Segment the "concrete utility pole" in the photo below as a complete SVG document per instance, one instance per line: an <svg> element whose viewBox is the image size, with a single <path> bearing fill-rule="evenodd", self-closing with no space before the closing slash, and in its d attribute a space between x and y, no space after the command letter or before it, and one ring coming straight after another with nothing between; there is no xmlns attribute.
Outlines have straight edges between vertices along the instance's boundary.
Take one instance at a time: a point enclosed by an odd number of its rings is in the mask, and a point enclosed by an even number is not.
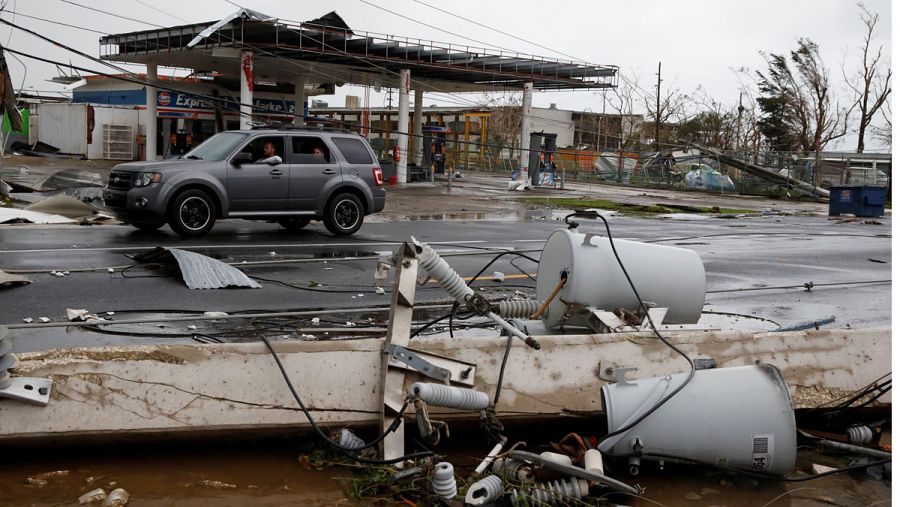
<svg viewBox="0 0 900 507"><path fill-rule="evenodd" d="M658 74L657 72L658 80L657 84L656 105L655 128L655 132L656 152L659 153L660 151L660 105L661 75L661 62L659 62L658 67Z"/></svg>
<svg viewBox="0 0 900 507"><path fill-rule="evenodd" d="M242 50L240 54L240 63L241 67L240 78L240 130L250 130L252 126L253 81L253 51Z"/></svg>
<svg viewBox="0 0 900 507"><path fill-rule="evenodd" d="M403 184L407 183L408 144L409 120L410 69L400 69L400 85L398 115L398 132L397 141L399 149L399 161L397 161L397 177L398 183Z"/></svg>
<svg viewBox="0 0 900 507"><path fill-rule="evenodd" d="M145 145L145 160L151 161L156 159L157 151L157 90L156 86L147 85L146 88L146 127L145 132L146 136ZM146 66L146 76L149 83L156 83L158 78L157 65L155 62L148 62Z"/></svg>
<svg viewBox="0 0 900 507"><path fill-rule="evenodd" d="M526 82L524 86L523 93L521 121L520 160L520 179L527 179L529 168L530 150L530 137L532 125L532 106L533 82Z"/></svg>

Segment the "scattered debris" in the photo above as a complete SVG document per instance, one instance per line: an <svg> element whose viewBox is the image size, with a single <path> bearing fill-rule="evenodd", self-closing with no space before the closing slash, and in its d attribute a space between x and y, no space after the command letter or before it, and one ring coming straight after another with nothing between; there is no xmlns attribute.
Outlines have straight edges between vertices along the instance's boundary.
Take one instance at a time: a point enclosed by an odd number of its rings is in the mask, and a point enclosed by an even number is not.
<svg viewBox="0 0 900 507"><path fill-rule="evenodd" d="M494 475L490 475L472 484L467 491L465 501L466 505L480 505L491 504L500 497L503 492L503 484L500 478Z"/></svg>
<svg viewBox="0 0 900 507"><path fill-rule="evenodd" d="M100 507L123 507L127 505L131 496L125 489L119 488L110 492Z"/></svg>
<svg viewBox="0 0 900 507"><path fill-rule="evenodd" d="M701 495L700 495L695 492L690 492L684 495L685 500L693 501L700 500L702 499Z"/></svg>
<svg viewBox="0 0 900 507"><path fill-rule="evenodd" d="M5 288L17 286L26 285L31 283L30 279L24 276L15 274L8 273L0 269L0 288Z"/></svg>
<svg viewBox="0 0 900 507"><path fill-rule="evenodd" d="M440 498L446 501L451 501L457 494L457 486L455 478L453 465L447 462L440 462L435 466L435 470L432 481L432 488L435 494Z"/></svg>
<svg viewBox="0 0 900 507"><path fill-rule="evenodd" d="M48 481L40 479L33 477L27 477L24 482L26 487L30 487L41 488L47 485Z"/></svg>
<svg viewBox="0 0 900 507"><path fill-rule="evenodd" d="M315 317L311 319L311 323L314 325L318 326L320 323L320 319L319 317Z"/></svg>
<svg viewBox="0 0 900 507"><path fill-rule="evenodd" d="M101 210L74 197L63 194L57 194L27 206L24 209L28 211L60 216L75 220L87 218L89 221L104 220L112 220L111 216L104 214Z"/></svg>
<svg viewBox="0 0 900 507"><path fill-rule="evenodd" d="M384 288L380 287L376 287L374 292L377 294L381 295L385 294L385 292Z"/></svg>
<svg viewBox="0 0 900 507"><path fill-rule="evenodd" d="M179 249L158 247L148 252L133 256L134 260L140 263L159 263L170 264L177 263L183 280L190 289L213 289L229 287L250 288L261 288L260 284L250 278L238 269L220 261L207 256Z"/></svg>
<svg viewBox="0 0 900 507"><path fill-rule="evenodd" d="M50 319L46 317L40 317L39 320L43 323L49 323L50 321Z"/></svg>
<svg viewBox="0 0 900 507"><path fill-rule="evenodd" d="M38 212L11 208L0 208L0 224L24 223L39 224L68 224L75 223L75 220L59 215Z"/></svg>
<svg viewBox="0 0 900 507"><path fill-rule="evenodd" d="M203 316L212 317L225 317L229 315L229 314L225 312L212 311L208 311L203 313Z"/></svg>
<svg viewBox="0 0 900 507"><path fill-rule="evenodd" d="M70 470L57 470L55 471L45 472L37 475L34 477L41 479L49 479L53 478L66 477L70 475Z"/></svg>
<svg viewBox="0 0 900 507"><path fill-rule="evenodd" d="M827 466L814 463L811 466L813 473L820 474L834 471L837 469L829 466Z"/></svg>
<svg viewBox="0 0 900 507"><path fill-rule="evenodd" d="M198 329L196 325L189 325L185 327L187 328L185 329L193 331Z"/></svg>
<svg viewBox="0 0 900 507"><path fill-rule="evenodd" d="M98 488L84 494L78 498L78 502L83 505L86 504L95 503L104 501L107 497L106 492L102 488Z"/></svg>
<svg viewBox="0 0 900 507"><path fill-rule="evenodd" d="M880 222L876 220L867 220L863 221L863 224L870 225L883 225L882 222Z"/></svg>
<svg viewBox="0 0 900 507"><path fill-rule="evenodd" d="M875 263L887 263L887 261L879 260L880 259L869 258L868 260Z"/></svg>
<svg viewBox="0 0 900 507"><path fill-rule="evenodd" d="M32 323L34 319L30 317L27 317L22 319L24 323Z"/></svg>
<svg viewBox="0 0 900 507"><path fill-rule="evenodd" d="M50 272L50 275L58 277L62 277L66 276L67 272L57 271L54 270Z"/></svg>
<svg viewBox="0 0 900 507"><path fill-rule="evenodd" d="M501 272L497 271L496 271L494 272L493 273L493 280L499 282L503 282L505 279L505 274Z"/></svg>
<svg viewBox="0 0 900 507"><path fill-rule="evenodd" d="M226 489L236 489L238 485L212 480L203 480L198 483L202 486L213 489L217 489L221 490Z"/></svg>

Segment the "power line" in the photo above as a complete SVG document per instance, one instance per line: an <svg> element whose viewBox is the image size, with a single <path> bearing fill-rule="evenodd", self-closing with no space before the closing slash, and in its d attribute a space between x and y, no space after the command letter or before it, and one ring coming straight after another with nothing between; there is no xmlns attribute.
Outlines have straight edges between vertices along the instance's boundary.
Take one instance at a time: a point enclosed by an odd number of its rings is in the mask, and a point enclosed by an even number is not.
<svg viewBox="0 0 900 507"><path fill-rule="evenodd" d="M59 1L76 6L89 10L96 12L123 19L140 23L145 25L152 26L158 28L165 28L164 26L158 25L142 20L128 17L107 11L100 9L88 6L75 2L71 0L59 0Z"/></svg>
<svg viewBox="0 0 900 507"><path fill-rule="evenodd" d="M10 12L15 16L19 16L44 22L53 24L91 32L102 35L109 35L108 33L101 31L89 28L48 19L35 16L29 15L19 12L12 10L7 10L4 12Z"/></svg>

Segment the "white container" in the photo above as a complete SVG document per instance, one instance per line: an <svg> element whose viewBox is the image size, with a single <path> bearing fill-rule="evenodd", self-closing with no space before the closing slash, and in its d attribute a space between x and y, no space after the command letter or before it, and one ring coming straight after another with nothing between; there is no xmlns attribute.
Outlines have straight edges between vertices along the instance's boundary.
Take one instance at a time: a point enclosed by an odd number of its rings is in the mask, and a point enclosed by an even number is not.
<svg viewBox="0 0 900 507"><path fill-rule="evenodd" d="M632 429L603 441L598 448L605 455L624 456L633 455L638 444L642 458L650 460L673 460L678 457L717 466L784 476L793 470L796 457L796 425L789 391L780 370L773 365L759 365L724 368L697 371L686 387ZM625 427L684 382L685 374L608 384L602 387L603 403L610 431Z"/></svg>
<svg viewBox="0 0 900 507"><path fill-rule="evenodd" d="M553 233L547 241L542 252L537 277L536 294L539 301L543 302L550 296L562 277L567 277L567 282L541 318L549 329L556 329L564 325L586 327L585 314L576 312L565 319L566 305L563 301L610 311L623 307L636 313L641 307L614 255L608 237L568 230L560 230ZM675 324L694 324L699 320L705 298L705 270L698 253L686 249L622 240L614 240L616 249L631 279L648 308L652 306L669 308L663 322Z"/></svg>

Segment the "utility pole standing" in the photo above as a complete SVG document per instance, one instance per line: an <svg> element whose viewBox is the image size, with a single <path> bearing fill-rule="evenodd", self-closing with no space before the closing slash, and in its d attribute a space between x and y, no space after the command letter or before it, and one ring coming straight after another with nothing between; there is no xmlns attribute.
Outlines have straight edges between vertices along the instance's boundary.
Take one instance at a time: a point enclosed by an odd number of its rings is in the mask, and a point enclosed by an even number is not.
<svg viewBox="0 0 900 507"><path fill-rule="evenodd" d="M658 75L657 87L656 104L655 127L655 132L656 152L659 153L660 151L660 103L661 75L661 62L659 62L658 66L658 70L657 77Z"/></svg>

